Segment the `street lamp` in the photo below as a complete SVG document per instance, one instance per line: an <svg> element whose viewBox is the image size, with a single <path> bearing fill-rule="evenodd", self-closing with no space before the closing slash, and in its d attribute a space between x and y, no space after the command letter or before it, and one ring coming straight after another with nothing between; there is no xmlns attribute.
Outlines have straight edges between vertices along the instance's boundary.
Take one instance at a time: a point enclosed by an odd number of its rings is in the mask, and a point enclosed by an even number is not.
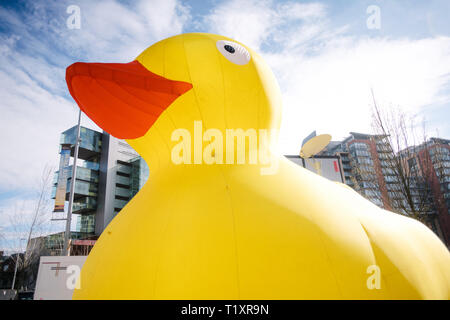
<svg viewBox="0 0 450 320"><path fill-rule="evenodd" d="M66 227L65 232L64 245L62 253L63 256L67 256L69 251L70 230L71 226L72 213L72 209L74 197L76 177L77 163L80 139L81 109L79 111L79 115L78 119L76 139L74 147L74 160L72 170L72 178L70 191L69 198L69 204L68 211L66 219Z"/></svg>
<svg viewBox="0 0 450 320"><path fill-rule="evenodd" d="M18 266L18 262L20 254L20 252L17 255L17 256L15 264L15 269L13 279L12 285L11 289L14 290L15 283L17 271ZM22 241L27 239L21 238L20 239L20 243L21 245L21 241ZM21 250L22 245L21 247L20 245L20 250Z"/></svg>

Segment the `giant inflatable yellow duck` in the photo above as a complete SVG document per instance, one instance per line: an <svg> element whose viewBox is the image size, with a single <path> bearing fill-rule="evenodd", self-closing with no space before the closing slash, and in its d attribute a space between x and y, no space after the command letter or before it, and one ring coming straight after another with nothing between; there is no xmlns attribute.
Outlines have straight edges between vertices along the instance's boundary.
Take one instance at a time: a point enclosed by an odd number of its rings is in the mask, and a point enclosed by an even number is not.
<svg viewBox="0 0 450 320"><path fill-rule="evenodd" d="M215 161L207 161L201 157L214 137L227 137L227 129L241 129L245 132L256 132L257 138L262 141L262 131L279 128L281 109L280 92L273 74L259 55L243 44L219 35L197 33L174 36L152 45L129 64L74 63L67 70L66 78L70 92L82 110L101 127L114 136L125 139L149 164L150 178L143 188L113 220L101 235L82 269L79 288L74 290L73 299L448 299L450 294L450 253L434 233L418 221L378 208L348 187L331 182L272 153L273 144L246 145L245 163L221 160L236 150L208 150ZM276 171L265 173L267 163L250 163L248 159L253 151L266 152L277 161ZM207 129L214 133L202 138ZM192 140L183 140L190 135Z"/></svg>

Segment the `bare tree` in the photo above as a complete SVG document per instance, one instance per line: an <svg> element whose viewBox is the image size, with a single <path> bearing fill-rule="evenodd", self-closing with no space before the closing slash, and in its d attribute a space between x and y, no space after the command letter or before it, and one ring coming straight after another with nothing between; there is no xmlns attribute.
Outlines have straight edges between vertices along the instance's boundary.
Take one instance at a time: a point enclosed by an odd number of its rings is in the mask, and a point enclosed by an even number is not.
<svg viewBox="0 0 450 320"><path fill-rule="evenodd" d="M5 245L5 241L4 230L2 226L0 226L0 248L5 248L4 247ZM3 211L1 209L0 211L0 215L2 215ZM3 252L0 255L0 256L4 254ZM0 250L2 251L4 250L2 249Z"/></svg>
<svg viewBox="0 0 450 320"><path fill-rule="evenodd" d="M0 245L2 245L2 244L5 239L4 234L4 230L2 226L0 226ZM3 214L3 210L0 210L0 215L2 215Z"/></svg>
<svg viewBox="0 0 450 320"><path fill-rule="evenodd" d="M37 184L35 198L28 202L22 201L15 209L13 213L9 215L11 228L16 237L13 242L15 250L23 251L25 242L26 248L24 254L17 254L15 263L17 264L16 287L32 284L36 275L39 259L45 249L45 239L43 236L50 225L51 212L50 201L51 182L53 174L53 168L48 165L46 165ZM31 207L31 211L27 210L27 205Z"/></svg>
<svg viewBox="0 0 450 320"><path fill-rule="evenodd" d="M370 170L365 170L365 166L355 165L357 183L361 184L361 180L374 190L373 196L377 197L384 207L400 214L406 215L427 223L429 218L435 212L433 195L431 186L434 172L432 159L427 155L428 143L424 121L419 125L414 117L410 117L398 107L391 107L383 109L378 106L372 92L373 100L372 126L374 133L372 137L375 143L377 156Z"/></svg>

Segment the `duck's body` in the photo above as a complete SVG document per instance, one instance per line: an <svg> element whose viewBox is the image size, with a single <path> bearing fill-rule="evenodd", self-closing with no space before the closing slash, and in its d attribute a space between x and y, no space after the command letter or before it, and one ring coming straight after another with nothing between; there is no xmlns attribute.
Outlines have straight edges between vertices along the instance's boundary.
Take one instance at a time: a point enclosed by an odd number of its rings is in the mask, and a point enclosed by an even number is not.
<svg viewBox="0 0 450 320"><path fill-rule="evenodd" d="M180 141L173 141L172 132L182 127L193 133L193 121L203 121L205 128L214 128L225 136L225 130L230 128L257 129L271 129L279 124L279 92L270 84L273 79L259 57L250 50L251 63L227 66L229 62L214 51L223 37L213 35L191 34L168 39L149 48L136 60L148 69L163 77L193 83L193 88L180 96L157 119L143 135L127 140L146 160L150 167L150 178L143 188L105 229L82 268L80 288L74 291L74 299L420 299L448 299L450 295L450 254L433 232L417 221L380 209L344 185L331 182L292 163L283 157L277 157L278 169L270 174L260 174L267 164L176 164L173 160L173 147ZM168 63L178 64L178 68L167 68ZM87 104L80 97L79 105L85 108ZM236 81L241 82L238 88L232 87ZM75 83L72 95L77 96ZM213 62L204 58L214 56Z"/></svg>
<svg viewBox="0 0 450 320"><path fill-rule="evenodd" d="M279 174L261 176L255 166L245 166L228 169L218 166L191 166L181 167L170 175L156 173L138 194L109 225L97 243L84 267L80 290L75 291L74 298L93 299L365 299L448 299L450 278L448 251L431 231L419 222L378 208L352 190L324 179L280 158ZM374 272L367 268L374 265L380 268L380 287L369 289L367 282ZM318 203L310 199L322 199Z"/></svg>

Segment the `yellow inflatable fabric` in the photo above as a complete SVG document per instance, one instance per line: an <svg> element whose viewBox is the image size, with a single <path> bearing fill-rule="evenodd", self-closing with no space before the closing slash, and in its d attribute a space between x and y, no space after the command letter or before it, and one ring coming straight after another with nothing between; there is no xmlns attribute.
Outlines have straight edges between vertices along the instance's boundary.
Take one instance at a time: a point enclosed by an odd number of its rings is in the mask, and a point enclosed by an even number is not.
<svg viewBox="0 0 450 320"><path fill-rule="evenodd" d="M208 147L206 140L222 135L227 138L227 129L254 130L260 140L263 130L279 129L281 112L281 95L274 76L261 57L243 44L219 35L193 33L177 35L154 44L137 57L133 67L133 77L119 76L122 66L113 67L112 76L100 72L98 84L114 81L126 91L118 100L145 111L144 96L151 83L168 79L170 86L153 94L168 102L155 116L155 122L120 116L120 130L108 123L111 133L126 140L149 164L150 176L146 184L104 230L87 259L80 276L80 288L74 290L73 299L448 299L450 294L450 253L435 234L420 222L379 208L348 187L327 180L296 165L272 152L275 142L260 145L254 150L248 142L245 163L226 163L225 157L235 150L214 150L211 154L217 163L208 164L198 156L198 147L203 153ZM67 71L68 86L81 108L101 126L103 117L111 117L112 112L96 111L95 97L116 94L120 89L93 93L92 101L87 98L89 90L97 90L93 83L97 73L82 71L84 64L78 64ZM269 152L276 167L273 172L263 173L269 164L247 162L252 151ZM197 135L210 129L213 134L202 141ZM139 81L146 82L142 66L149 72L147 85L139 88ZM169 88L180 88L171 99L167 98ZM193 140L181 142L185 150L180 152L180 140L189 135ZM185 159L185 163L175 163L174 154ZM127 136L127 126L140 129ZM135 94L126 99L126 92ZM89 80L90 86L82 86Z"/></svg>

